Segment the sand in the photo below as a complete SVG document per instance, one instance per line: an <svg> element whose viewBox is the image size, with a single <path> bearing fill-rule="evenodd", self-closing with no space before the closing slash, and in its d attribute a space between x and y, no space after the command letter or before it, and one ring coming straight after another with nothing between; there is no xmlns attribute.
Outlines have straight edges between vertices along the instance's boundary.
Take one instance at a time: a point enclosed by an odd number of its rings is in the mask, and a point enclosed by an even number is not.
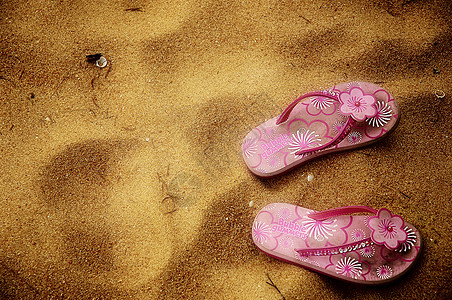
<svg viewBox="0 0 452 300"><path fill-rule="evenodd" d="M350 298L381 299L450 298L451 256L451 122L451 6L449 1L191 1L86 1L0 1L0 299L327 299ZM400 280L388 286L375 288L357 287L267 257L253 246L250 227L257 211L267 204L282 201L317 210L349 205L387 207L421 230L425 251L414 268ZM376 82L391 92L401 106L402 118L397 130L386 139L369 147L320 158L276 179L259 179L250 173L243 162L240 148L243 137L254 127L277 114L302 93L356 80ZM86 55L102 53L109 63L102 69L86 61Z"/></svg>

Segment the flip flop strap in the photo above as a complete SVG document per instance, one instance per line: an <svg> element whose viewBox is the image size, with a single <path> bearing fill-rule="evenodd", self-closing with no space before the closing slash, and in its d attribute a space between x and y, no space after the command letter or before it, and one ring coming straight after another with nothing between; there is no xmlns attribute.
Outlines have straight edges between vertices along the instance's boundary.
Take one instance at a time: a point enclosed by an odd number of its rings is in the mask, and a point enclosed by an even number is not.
<svg viewBox="0 0 452 300"><path fill-rule="evenodd" d="M377 214L377 210L373 208L365 206L345 206L347 207L343 207L326 210L309 214L308 217L318 221L326 220L326 219L343 215L347 215L355 213L368 213Z"/></svg>
<svg viewBox="0 0 452 300"><path fill-rule="evenodd" d="M348 117L346 122L344 125L335 137L329 142L323 145L317 147L306 149L301 150L296 152L295 154L298 155L302 155L302 154L314 152L329 148L334 146L340 143L350 132L356 121L354 120L350 117Z"/></svg>
<svg viewBox="0 0 452 300"><path fill-rule="evenodd" d="M286 121L292 111L298 103L307 98L312 97L324 97L332 99L340 103L339 97L337 92L321 91L316 91L314 92L306 93L298 98L287 107L280 116L276 122L276 126ZM307 149L301 150L295 153L296 155L300 155L317 151L332 147L336 145L342 141L348 134L353 126L356 122L353 118L349 116L346 121L344 125L334 138L329 142L321 146Z"/></svg>
<svg viewBox="0 0 452 300"><path fill-rule="evenodd" d="M320 248L304 249L295 249L301 257L316 256L322 256L338 254L346 253L352 251L358 250L369 246L374 244L370 237L362 240L355 242L339 246L331 247ZM343 207L326 210L309 214L308 217L313 219L317 221L322 221L334 217L356 213L369 213L376 214L378 211L375 209L365 206L346 206L348 207Z"/></svg>
<svg viewBox="0 0 452 300"><path fill-rule="evenodd" d="M372 233L371 237L358 241L339 246L319 248L303 249L295 249L302 257L313 256L329 255L345 253L368 247L374 244L384 245L391 250L395 250L399 247L389 247L381 238L375 239ZM401 216L393 215L386 209L377 210L366 206L349 206L316 212L312 212L306 216L317 221L322 221L331 218L344 215L349 215L355 213L370 213L377 216L370 217L372 218L379 218L380 212L385 211L392 217L401 218ZM400 241L403 244L409 236L405 235L404 239ZM396 245L401 246L398 240ZM372 231L376 230L371 228ZM405 229L402 230L406 233Z"/></svg>
<svg viewBox="0 0 452 300"><path fill-rule="evenodd" d="M334 92L324 91L317 91L313 92L310 92L303 95L298 98L294 101L285 109L276 122L276 125L278 125L286 121L287 121L288 118L291 112L295 107L298 103L304 99L311 97L326 97L334 100L340 102L338 97L338 93Z"/></svg>
<svg viewBox="0 0 452 300"><path fill-rule="evenodd" d="M344 245L333 247L320 248L304 249L295 249L299 254L299 255L303 257L314 256L323 256L339 254L348 253L346 252L354 251L368 247L374 244L370 237L365 239Z"/></svg>

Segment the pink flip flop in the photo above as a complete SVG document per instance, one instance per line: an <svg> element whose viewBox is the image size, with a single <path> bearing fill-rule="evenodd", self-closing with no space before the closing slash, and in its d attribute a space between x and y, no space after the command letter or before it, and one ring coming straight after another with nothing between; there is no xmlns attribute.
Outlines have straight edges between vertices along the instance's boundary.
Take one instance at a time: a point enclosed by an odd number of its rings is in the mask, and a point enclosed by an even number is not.
<svg viewBox="0 0 452 300"><path fill-rule="evenodd" d="M364 206L350 206L318 212L286 203L275 203L266 206L257 215L253 224L252 233L253 241L260 250L273 257L336 278L351 282L371 285L388 283L402 276L414 263L420 252L421 244L419 233L414 226L405 222L400 216L392 214L389 210L383 208L379 210ZM372 215L352 215L356 213L371 213Z"/></svg>
<svg viewBox="0 0 452 300"><path fill-rule="evenodd" d="M290 170L314 158L331 153L360 147L376 142L394 130L398 124L399 118L399 109L397 103L388 91L372 83L362 82L351 82L337 85L329 90L308 93L300 97L288 106L281 115L265 122L252 130L245 138L242 145L242 149L244 160L251 172L262 177L272 177Z"/></svg>

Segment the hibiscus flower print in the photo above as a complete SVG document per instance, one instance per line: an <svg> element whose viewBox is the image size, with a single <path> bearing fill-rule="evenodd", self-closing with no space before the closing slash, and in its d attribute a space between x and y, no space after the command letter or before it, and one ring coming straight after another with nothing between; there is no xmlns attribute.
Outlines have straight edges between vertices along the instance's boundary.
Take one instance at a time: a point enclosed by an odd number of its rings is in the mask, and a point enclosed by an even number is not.
<svg viewBox="0 0 452 300"><path fill-rule="evenodd" d="M269 226L266 224L262 222L258 222L253 225L253 236L255 240L262 244L263 243L269 238L271 234L271 230Z"/></svg>
<svg viewBox="0 0 452 300"><path fill-rule="evenodd" d="M398 215L394 215L388 210L382 207L378 212L376 216L369 217L367 224L372 231L371 235L372 241L376 244L381 245L385 244L386 248L394 250L398 247L400 243L404 243L407 239L408 235L404 228L404 222L402 218Z"/></svg>
<svg viewBox="0 0 452 300"><path fill-rule="evenodd" d="M380 101L379 100L376 104L376 108L377 112L375 116L370 118L366 119L367 123L373 127L382 127L387 124L390 120L392 116L392 111L390 107L387 103Z"/></svg>
<svg viewBox="0 0 452 300"><path fill-rule="evenodd" d="M335 269L337 274L342 275L356 279L361 275L362 271L362 266L360 262L355 259L351 257L344 257L336 264Z"/></svg>
<svg viewBox="0 0 452 300"><path fill-rule="evenodd" d="M314 132L316 131L312 131L301 128L295 133L297 134L292 134L292 140L289 145L289 149L292 155L304 149L316 147L321 145L320 142L319 135Z"/></svg>
<svg viewBox="0 0 452 300"><path fill-rule="evenodd" d="M363 121L367 118L376 116L377 111L375 107L375 97L372 95L364 94L360 88L354 87L350 89L350 92L342 92L339 96L340 105L340 109L341 113L351 116L354 119L358 121Z"/></svg>

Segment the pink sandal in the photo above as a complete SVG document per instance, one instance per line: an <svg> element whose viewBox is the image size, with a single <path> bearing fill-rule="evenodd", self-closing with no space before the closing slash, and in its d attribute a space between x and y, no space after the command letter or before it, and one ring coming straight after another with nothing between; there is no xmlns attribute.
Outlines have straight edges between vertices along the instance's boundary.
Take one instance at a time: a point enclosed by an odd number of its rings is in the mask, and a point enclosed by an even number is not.
<svg viewBox="0 0 452 300"><path fill-rule="evenodd" d="M273 257L336 278L351 282L374 285L391 282L401 276L412 266L419 255L421 244L419 233L414 226L405 222L400 216L394 215L388 210L383 208L378 211L372 208L363 206L350 206L318 212L286 203L276 203L265 206L257 215L253 224L252 233L253 241L260 250ZM357 215L350 216L355 213L371 213L372 216Z"/></svg>
<svg viewBox="0 0 452 300"><path fill-rule="evenodd" d="M361 147L375 142L382 138L395 129L399 120L399 108L393 97L384 89L374 84L365 82L353 82L338 85L327 91L311 92L300 97L288 106L281 115L265 122L252 130L245 138L242 145L243 156L246 164L253 174L263 177L271 177L290 170L314 158L330 153Z"/></svg>

